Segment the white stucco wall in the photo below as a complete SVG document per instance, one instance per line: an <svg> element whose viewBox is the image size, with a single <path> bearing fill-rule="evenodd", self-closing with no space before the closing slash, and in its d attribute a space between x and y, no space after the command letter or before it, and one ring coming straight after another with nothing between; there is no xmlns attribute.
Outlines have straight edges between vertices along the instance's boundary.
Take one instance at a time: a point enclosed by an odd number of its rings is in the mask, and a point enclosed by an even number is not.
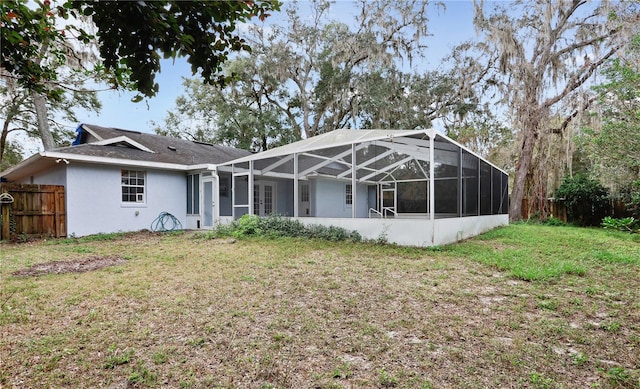
<svg viewBox="0 0 640 389"><path fill-rule="evenodd" d="M66 185L66 164L59 164L53 168L40 173L31 177L27 177L18 183L25 184L52 185Z"/></svg>
<svg viewBox="0 0 640 389"><path fill-rule="evenodd" d="M198 215L186 215L186 225L182 225L187 229L195 229L199 228L199 224L201 228L202 226L202 216Z"/></svg>
<svg viewBox="0 0 640 389"><path fill-rule="evenodd" d="M336 180L324 179L310 180L311 216L323 218L352 218L352 205L347 205L345 197L345 188L348 182ZM362 218L367 217L368 195L368 185L357 185L355 196L357 197L356 201L356 213L357 217Z"/></svg>
<svg viewBox="0 0 640 389"><path fill-rule="evenodd" d="M436 240L435 245L442 245L470 238L490 230L499 226L506 226L509 222L509 218L507 214L495 215L479 216L444 219L436 219Z"/></svg>
<svg viewBox="0 0 640 389"><path fill-rule="evenodd" d="M146 200L145 204L125 203L121 202L121 168L99 165L86 165L75 163L67 166L66 200L67 204L67 234L76 236L123 231L135 231L143 229L150 229L152 223L162 211L168 212L175 216L186 228L186 175L182 172L170 172L155 170L146 170L145 194Z"/></svg>
<svg viewBox="0 0 640 389"><path fill-rule="evenodd" d="M508 225L508 215L492 215L490 216L482 216L461 218L439 219L435 220L435 232L432 239L432 222L427 219L378 219L346 218L298 218L298 220L307 225L316 224L341 227L351 231L356 230L366 239L377 239L383 237L390 243L406 246L435 246L449 244L481 234L499 226Z"/></svg>

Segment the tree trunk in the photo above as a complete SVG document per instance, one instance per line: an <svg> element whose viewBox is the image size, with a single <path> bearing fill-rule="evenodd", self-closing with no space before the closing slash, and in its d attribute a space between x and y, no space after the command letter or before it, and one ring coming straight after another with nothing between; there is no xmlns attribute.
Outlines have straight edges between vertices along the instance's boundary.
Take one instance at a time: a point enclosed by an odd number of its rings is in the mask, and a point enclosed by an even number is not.
<svg viewBox="0 0 640 389"><path fill-rule="evenodd" d="M46 100L44 96L33 91L32 96L36 113L38 125L38 129L41 136L42 141L44 150L49 150L54 149L56 145L54 141L53 136L50 130L48 121L47 114Z"/></svg>
<svg viewBox="0 0 640 389"><path fill-rule="evenodd" d="M1 162L4 156L4 151L6 146L7 138L9 130L9 123L11 115L4 121L3 126L2 133L0 136L0 160Z"/></svg>
<svg viewBox="0 0 640 389"><path fill-rule="evenodd" d="M516 166L509 213L511 221L519 221L522 217L522 201L524 196L526 180L533 157L533 152L537 138L537 123L534 121L530 121L523 126L523 136L521 149Z"/></svg>

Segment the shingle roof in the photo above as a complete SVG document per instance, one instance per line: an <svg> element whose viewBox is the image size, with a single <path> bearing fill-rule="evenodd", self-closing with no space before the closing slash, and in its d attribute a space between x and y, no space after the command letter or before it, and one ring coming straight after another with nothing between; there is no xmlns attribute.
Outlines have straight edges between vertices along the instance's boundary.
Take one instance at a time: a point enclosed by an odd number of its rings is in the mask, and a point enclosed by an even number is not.
<svg viewBox="0 0 640 389"><path fill-rule="evenodd" d="M82 128L88 131L92 136L88 137L88 143L84 143L74 146L59 148L54 151L63 153L112 158L153 162L172 163L186 165L209 164L218 164L250 155L248 151L225 146L197 142L151 134L121 129L104 127L83 123ZM122 142L105 145L95 145L96 141L113 139L125 137L151 150L152 152L145 151Z"/></svg>
<svg viewBox="0 0 640 389"><path fill-rule="evenodd" d="M94 163L134 166L153 166L163 169L185 170L197 165L218 165L236 159L252 155L249 151L218 145L197 142L134 131L83 124L80 128L82 132L76 141L74 146L64 147L37 153L16 165L0 173L0 179L12 181L19 180L51 167L62 161L75 160Z"/></svg>

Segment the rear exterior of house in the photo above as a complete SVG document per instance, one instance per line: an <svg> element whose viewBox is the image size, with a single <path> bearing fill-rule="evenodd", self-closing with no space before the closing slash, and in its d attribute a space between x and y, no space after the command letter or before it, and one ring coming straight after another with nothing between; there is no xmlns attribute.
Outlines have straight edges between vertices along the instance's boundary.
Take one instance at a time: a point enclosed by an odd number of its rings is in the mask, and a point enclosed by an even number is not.
<svg viewBox="0 0 640 389"><path fill-rule="evenodd" d="M177 217L182 223L186 223L185 172L170 171L131 166L115 166L76 162L67 163L62 162L48 171L28 177L20 183L64 185L67 207L67 232L69 236L83 236L100 233L149 229L154 219L162 212L168 212Z"/></svg>
<svg viewBox="0 0 640 389"><path fill-rule="evenodd" d="M175 217L183 228L202 228L213 225L212 213L204 211L199 187L211 189L211 180L207 180L215 169L215 164L251 154L243 150L131 131L83 124L79 126L77 139L72 146L38 153L15 167L2 173L2 179L9 182L31 184L63 185L65 190L67 217L67 235L72 236L83 236L92 234L149 229L161 213L168 213ZM193 177L198 177L197 194L188 198L187 185Z"/></svg>
<svg viewBox="0 0 640 389"><path fill-rule="evenodd" d="M336 226L358 231L364 238L385 240L402 245L427 246L447 244L476 235L495 227L508 224L508 178L506 173L450 139L431 130L338 130L257 154L237 149L130 131L83 124L78 129L78 137L72 146L39 153L1 174L3 180L16 183L64 185L66 194L67 233L72 236L146 229L162 214L169 213L186 229L205 229L233 221L245 214L264 216L275 214L295 218L304 223Z"/></svg>

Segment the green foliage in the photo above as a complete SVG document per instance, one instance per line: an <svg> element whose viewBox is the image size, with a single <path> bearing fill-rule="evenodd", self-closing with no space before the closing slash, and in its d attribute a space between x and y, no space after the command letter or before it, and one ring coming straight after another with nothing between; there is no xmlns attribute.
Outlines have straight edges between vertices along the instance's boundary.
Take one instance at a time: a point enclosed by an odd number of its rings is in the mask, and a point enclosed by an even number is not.
<svg viewBox="0 0 640 389"><path fill-rule="evenodd" d="M142 362L138 362L136 367L132 370L128 378L129 385L136 386L136 384L141 384L147 386L155 386L157 379L157 375L146 367Z"/></svg>
<svg viewBox="0 0 640 389"><path fill-rule="evenodd" d="M283 118L274 106L262 101L261 95L254 90L255 85L252 81L256 64L251 59L239 58L226 65L227 73L235 75L234 79L229 81L224 89L217 85L209 85L197 79L185 79L183 83L186 94L176 98L175 109L168 112L162 124L153 122L154 130L157 134L211 143L218 143L258 152L295 141L295 136L283 123Z"/></svg>
<svg viewBox="0 0 640 389"><path fill-rule="evenodd" d="M566 177L564 181L558 189L556 193L556 197L565 199L566 203L568 220L582 226L591 226L598 225L603 218L608 212L610 208L610 202L608 190L602 186L599 182L589 178L584 175L577 175L573 177Z"/></svg>
<svg viewBox="0 0 640 389"><path fill-rule="evenodd" d="M23 0L0 1L0 22L2 26L0 30L1 61L0 65L9 73L15 75L19 83L28 89L40 93L53 92L46 87L46 82L57 81L57 67L61 61L61 56L64 57L64 53L59 50L53 50L50 60L43 61L41 52L43 43L52 47L59 46L64 39L64 33L55 26L56 19L50 5L50 1L38 2L35 7L29 7L27 1ZM61 90L56 90L57 95ZM52 93L51 97L55 97Z"/></svg>
<svg viewBox="0 0 640 389"><path fill-rule="evenodd" d="M52 7L50 1L37 2L32 9L25 0L1 1L2 43L2 67L17 78L20 84L29 90L45 92L45 86L57 79L56 62L65 61L68 53L64 51L65 32L75 32L79 41L84 44L97 43L104 62L102 69L111 72L112 76L108 81L115 87L120 87L131 81L142 95L149 97L154 96L159 89L154 76L160 69L161 54L165 58L187 57L195 75L198 71L205 81L211 83L223 83L231 78L221 75L221 65L228 57L231 51L249 50L247 43L235 31L238 23L242 23L257 15L263 21L271 11L279 9L279 3L275 0L209 2L205 1L176 2L167 0L146 2L120 2L116 8L109 2L79 1L66 0L60 6ZM95 37L72 22L60 29L61 19L90 17L97 29ZM47 61L40 59L42 44L50 46L54 50Z"/></svg>
<svg viewBox="0 0 640 389"><path fill-rule="evenodd" d="M196 237L212 238L224 236L232 236L238 238L249 236L278 237L293 237L315 239L319 239L331 241L349 241L358 242L362 241L361 235L356 231L348 231L342 228L333 226L313 225L308 226L297 220L273 214L267 217L261 217L245 214L239 219L230 224L217 226L211 233L206 233L206 236L199 235Z"/></svg>
<svg viewBox="0 0 640 389"><path fill-rule="evenodd" d="M124 2L115 7L110 3L87 1L77 1L72 3L75 12L90 16L97 27L100 52L106 68L114 70L118 76L130 70L130 79L136 83L139 92L148 97L154 96L158 90L158 84L154 81L155 75L160 69L160 52L166 59L187 56L194 74L199 73L207 83L224 83L231 78L220 75L221 65L232 51L250 50L248 44L234 32L237 24L245 22L254 16L259 16L261 20L268 16L270 11L279 9L278 1L232 2L219 2L199 1L177 2L164 0L149 2ZM133 35L137 39L129 39Z"/></svg>
<svg viewBox="0 0 640 389"><path fill-rule="evenodd" d="M640 377L637 373L633 374L629 371L622 367L613 367L608 370L604 373L609 384L613 387L620 388L627 387L632 388L640 386Z"/></svg>
<svg viewBox="0 0 640 389"><path fill-rule="evenodd" d="M1 171L22 158L22 150L6 141L10 133L19 131L31 138L47 138L46 145L68 145L73 138L73 132L61 124L61 121L78 122L75 111L79 108L95 112L99 111L101 104L95 92L84 84L89 79L99 82L104 79L105 74L92 54L92 48L88 45L78 45L71 35L77 31L73 24L63 26L66 11L61 11L62 7L52 7L50 1L34 2L16 0L0 2L0 15L2 28L0 28L2 55L0 67L4 68L3 81L0 85L0 94L4 97L0 103L0 115L3 119L0 141L0 157L2 164ZM47 105L39 104L40 109L35 109L35 99L46 98ZM40 125L37 116L49 123L47 127ZM90 66L93 70L87 71Z"/></svg>
<svg viewBox="0 0 640 389"><path fill-rule="evenodd" d="M635 219L634 217L620 218L614 218L607 216L602 221L601 225L606 229L613 229L626 232L635 233L640 233L640 220Z"/></svg>
<svg viewBox="0 0 640 389"><path fill-rule="evenodd" d="M449 115L447 122L458 122L470 112L481 107L476 96L468 92L461 98L458 80L449 73L438 71L411 73L400 70L397 64L421 55L425 47L424 39L428 34L427 2L399 1L373 1L364 3L359 14L349 24L330 19L330 1L291 2L287 10L287 20L280 25L251 26L247 38L252 51L227 63L225 70L227 74L235 74L236 78L221 88L209 85L204 88L187 81L194 87L176 101L177 108L167 116L165 125L156 125L156 130L188 138L196 126L188 125L193 119L211 130L206 134L219 141L246 149L260 150L341 128L428 128L431 120ZM187 115L194 109L196 115Z"/></svg>
<svg viewBox="0 0 640 389"><path fill-rule="evenodd" d="M625 204L627 211L631 213L631 215L640 220L640 180L636 180L626 185L618 191L621 199Z"/></svg>
<svg viewBox="0 0 640 389"><path fill-rule="evenodd" d="M595 125L583 129L582 134L578 139L588 158L593 163L593 169L606 180L628 188L630 181L637 179L640 172L640 44L640 34L629 40L629 45L613 59L607 62L603 69L603 76L602 83L594 88L598 95L599 110L594 115ZM640 217L640 211L638 207L640 200L636 200L635 217ZM640 193L640 187L635 190Z"/></svg>
<svg viewBox="0 0 640 389"><path fill-rule="evenodd" d="M3 151L0 155L0 171L3 171L19 163L23 159L22 154L22 146L16 142L6 142Z"/></svg>
<svg viewBox="0 0 640 389"><path fill-rule="evenodd" d="M379 374L379 386L385 388L396 387L398 384L398 378L395 376L391 374L384 369L382 369Z"/></svg>
<svg viewBox="0 0 640 389"><path fill-rule="evenodd" d="M545 225L552 226L563 226L567 224L560 219L551 216L545 220L543 224Z"/></svg>
<svg viewBox="0 0 640 389"><path fill-rule="evenodd" d="M444 252L455 257L462 257L488 265L509 273L514 278L529 281L548 281L572 275L582 277L604 264L623 263L640 265L640 245L635 244L640 236L609 230L580 228L572 226L557 226L552 227L535 224L511 224L508 228L499 228L482 235L475 239L461 244L445 246Z"/></svg>
<svg viewBox="0 0 640 389"><path fill-rule="evenodd" d="M169 359L167 352L163 351L158 351L152 355L152 359L155 364L158 365L166 363Z"/></svg>
<svg viewBox="0 0 640 389"><path fill-rule="evenodd" d="M235 224L235 228L232 233L232 235L238 238L246 236L255 235L262 235L262 230L260 224L260 218L255 215L244 214Z"/></svg>
<svg viewBox="0 0 640 389"><path fill-rule="evenodd" d="M134 354L134 350L130 349L126 351L122 351L118 349L115 345L109 347L108 351L103 367L106 369L113 369L117 366L123 365L129 363Z"/></svg>

